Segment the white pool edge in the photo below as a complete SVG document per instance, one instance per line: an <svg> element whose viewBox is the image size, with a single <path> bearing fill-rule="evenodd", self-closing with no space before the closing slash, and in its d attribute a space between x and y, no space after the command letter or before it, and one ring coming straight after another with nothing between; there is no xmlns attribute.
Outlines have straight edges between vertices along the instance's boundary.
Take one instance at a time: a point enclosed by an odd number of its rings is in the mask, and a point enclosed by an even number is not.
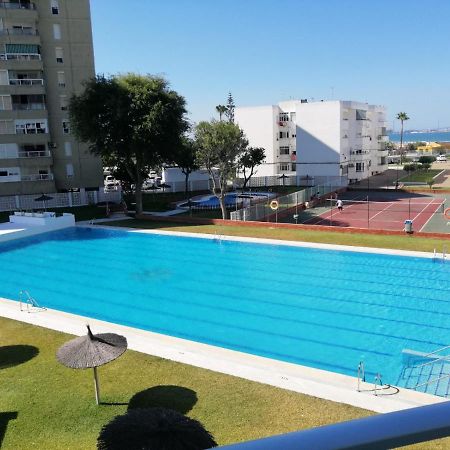
<svg viewBox="0 0 450 450"><path fill-rule="evenodd" d="M301 393L381 413L389 412L446 401L446 399L401 388L396 395L372 395L373 384L361 383L361 389L367 392L356 392L357 382L356 378L331 372L276 360L156 333L50 309L37 312L20 311L19 302L0 297L0 315L7 318L75 335L85 334L85 326L88 322L95 333L112 332L123 335L127 338L130 349L147 354L194 366Z"/></svg>
<svg viewBox="0 0 450 450"><path fill-rule="evenodd" d="M231 241L275 245L308 248L366 253L391 255L396 256L403 256L429 258L435 258L434 253L428 252L401 250L370 247L343 245L333 244L317 243L302 241L294 241L262 238L258 238L239 236L230 236L223 234L216 234L196 233L173 231L153 230L125 227L118 227L103 225L78 225L79 227L97 229L101 229L158 235L174 236L207 239L219 241ZM437 253L439 259L440 253Z"/></svg>

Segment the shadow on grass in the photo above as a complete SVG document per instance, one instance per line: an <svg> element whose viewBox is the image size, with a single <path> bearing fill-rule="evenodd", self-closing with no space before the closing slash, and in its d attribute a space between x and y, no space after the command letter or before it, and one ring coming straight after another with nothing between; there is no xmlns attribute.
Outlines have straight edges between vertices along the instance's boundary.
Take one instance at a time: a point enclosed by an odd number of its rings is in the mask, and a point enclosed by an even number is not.
<svg viewBox="0 0 450 450"><path fill-rule="evenodd" d="M17 419L18 413L16 412L0 412L0 448L1 448L4 436L5 436L7 427L10 420L14 420Z"/></svg>
<svg viewBox="0 0 450 450"><path fill-rule="evenodd" d="M39 349L36 347L28 345L13 345L7 346L0 347L0 369L5 369L19 365L26 362L30 360L39 354Z"/></svg>
<svg viewBox="0 0 450 450"><path fill-rule="evenodd" d="M128 409L159 407L168 408L177 411L182 414L185 414L189 412L197 402L197 395L195 391L184 387L168 385L159 385L139 392L132 397L129 403Z"/></svg>

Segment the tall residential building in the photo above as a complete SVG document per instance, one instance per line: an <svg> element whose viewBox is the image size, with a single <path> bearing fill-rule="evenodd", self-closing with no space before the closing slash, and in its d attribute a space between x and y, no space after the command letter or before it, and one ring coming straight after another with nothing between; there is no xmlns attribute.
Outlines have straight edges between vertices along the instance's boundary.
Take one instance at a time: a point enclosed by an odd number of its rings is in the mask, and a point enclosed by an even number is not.
<svg viewBox="0 0 450 450"><path fill-rule="evenodd" d="M0 2L0 195L46 193L81 188L97 188L103 184L101 160L90 154L86 145L78 142L71 134L68 116L68 102L72 93L81 91L83 81L95 76L89 0L9 0Z"/></svg>
<svg viewBox="0 0 450 450"><path fill-rule="evenodd" d="M352 101L329 101L311 102L301 100L281 102L278 105L236 108L235 121L244 131L251 146L264 147L266 151L266 162L258 168L257 176L279 175L295 175L300 178L322 176L344 176L351 183L383 171L387 169L387 152L384 145L387 140L385 108Z"/></svg>

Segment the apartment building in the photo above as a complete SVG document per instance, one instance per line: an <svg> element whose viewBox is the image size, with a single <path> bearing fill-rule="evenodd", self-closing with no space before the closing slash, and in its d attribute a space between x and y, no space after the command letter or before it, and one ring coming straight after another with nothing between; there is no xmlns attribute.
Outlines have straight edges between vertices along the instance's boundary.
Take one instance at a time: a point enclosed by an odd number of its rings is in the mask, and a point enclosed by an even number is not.
<svg viewBox="0 0 450 450"><path fill-rule="evenodd" d="M102 164L99 158L90 154L86 145L77 142L71 133L68 115L68 104L71 94L82 90L82 81L95 75L89 0L10 0L0 2L0 195L47 193L81 188L96 189L103 184Z"/></svg>
<svg viewBox="0 0 450 450"><path fill-rule="evenodd" d="M328 176L332 177L343 176L348 178L350 184L387 169L387 153L385 146L388 139L386 128L386 112L384 107L349 101L331 101L309 102L305 100L294 100L269 106L236 108L235 121L244 131L251 146L265 147L266 151L266 163L258 168L257 176L296 176L300 179L308 177Z"/></svg>

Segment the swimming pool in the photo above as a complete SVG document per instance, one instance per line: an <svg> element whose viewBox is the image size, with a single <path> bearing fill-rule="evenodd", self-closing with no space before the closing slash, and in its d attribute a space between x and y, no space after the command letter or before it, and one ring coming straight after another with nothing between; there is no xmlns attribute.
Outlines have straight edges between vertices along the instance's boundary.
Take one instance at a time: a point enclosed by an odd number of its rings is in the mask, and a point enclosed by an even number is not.
<svg viewBox="0 0 450 450"><path fill-rule="evenodd" d="M450 316L450 265L435 262L431 259L241 242L137 233L102 229L73 228L0 244L0 296L17 300L19 290L27 289L43 306L187 339L354 376L359 361L364 361L368 374L382 371L384 383L398 384L403 362L402 349L407 348L428 352L449 344Z"/></svg>
<svg viewBox="0 0 450 450"><path fill-rule="evenodd" d="M273 192L230 192L225 195L225 204L227 208L233 208L237 206L242 207L242 205L250 204L250 200L257 201L265 201L276 196ZM207 195L200 198L191 199L190 203L185 201L178 203L178 207L187 208L190 206L194 209L211 209L220 208L219 199L214 195Z"/></svg>

